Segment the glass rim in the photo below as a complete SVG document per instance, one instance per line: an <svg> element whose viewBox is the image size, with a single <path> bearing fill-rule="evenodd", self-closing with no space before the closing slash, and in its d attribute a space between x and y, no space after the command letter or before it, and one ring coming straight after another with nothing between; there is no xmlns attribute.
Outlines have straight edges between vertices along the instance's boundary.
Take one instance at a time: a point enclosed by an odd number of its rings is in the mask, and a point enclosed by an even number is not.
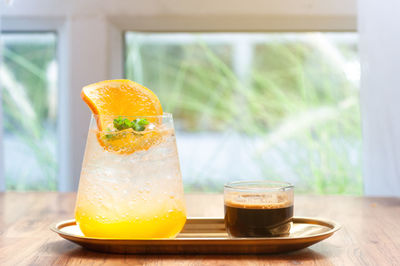
<svg viewBox="0 0 400 266"><path fill-rule="evenodd" d="M268 192L285 191L290 190L294 188L294 185L288 182L279 181L257 180L246 180L242 181L233 181L228 183L224 185L224 189L228 189L240 191L253 192ZM271 186L269 187L265 185L267 185L274 185L276 186Z"/></svg>
<svg viewBox="0 0 400 266"><path fill-rule="evenodd" d="M104 115L102 114L91 114L92 117L108 117L113 118L117 117L128 118L171 118L173 117L172 113L167 113L165 112L161 115L149 115L145 116L137 115L129 115L111 114Z"/></svg>

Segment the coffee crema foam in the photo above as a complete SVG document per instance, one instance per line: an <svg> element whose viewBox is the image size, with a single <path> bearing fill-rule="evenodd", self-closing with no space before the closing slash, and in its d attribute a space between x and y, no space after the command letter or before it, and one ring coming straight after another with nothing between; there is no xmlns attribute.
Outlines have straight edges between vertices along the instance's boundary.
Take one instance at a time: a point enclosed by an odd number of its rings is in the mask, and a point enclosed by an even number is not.
<svg viewBox="0 0 400 266"><path fill-rule="evenodd" d="M225 195L225 200L224 204L228 206L241 208L252 209L275 209L288 207L293 205L293 200L289 198L287 194L285 193L261 194L256 194L230 193Z"/></svg>

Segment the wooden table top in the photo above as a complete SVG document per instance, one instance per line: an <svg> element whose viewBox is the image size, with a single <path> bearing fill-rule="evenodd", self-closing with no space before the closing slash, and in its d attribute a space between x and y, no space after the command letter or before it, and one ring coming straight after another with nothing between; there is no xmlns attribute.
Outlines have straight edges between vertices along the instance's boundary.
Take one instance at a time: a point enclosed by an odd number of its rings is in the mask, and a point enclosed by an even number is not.
<svg viewBox="0 0 400 266"><path fill-rule="evenodd" d="M295 215L333 219L342 224L342 229L330 238L300 251L285 254L271 255L119 255L93 252L82 248L61 238L49 229L50 225L56 222L73 218L73 213L75 201L75 193L40 192L20 193L9 192L0 194L0 265L43 265L54 264L58 265L69 264L96 265L131 264L182 265L271 265L279 264L326 265L400 265L400 198L380 198L337 196L295 196ZM187 202L188 216L223 217L223 201L221 195L191 194L186 196Z"/></svg>

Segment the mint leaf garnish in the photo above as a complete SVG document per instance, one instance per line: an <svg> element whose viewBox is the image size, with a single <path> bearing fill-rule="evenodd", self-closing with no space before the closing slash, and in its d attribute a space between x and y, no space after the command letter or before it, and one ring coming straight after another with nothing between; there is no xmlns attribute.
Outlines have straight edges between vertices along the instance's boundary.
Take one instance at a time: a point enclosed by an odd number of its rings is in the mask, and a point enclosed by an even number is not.
<svg viewBox="0 0 400 266"><path fill-rule="evenodd" d="M118 130L122 130L127 129L131 127L131 123L127 118L123 118L119 117L115 119L114 119L113 123L115 128Z"/></svg>
<svg viewBox="0 0 400 266"><path fill-rule="evenodd" d="M149 122L147 119L143 118L144 119L139 119L139 118L132 121L126 118L119 117L115 119L114 118L113 124L116 129L120 131L120 130L124 130L130 128L131 128L135 131L143 131L145 130L145 126L149 124Z"/></svg>
<svg viewBox="0 0 400 266"><path fill-rule="evenodd" d="M146 120L148 119L136 119L131 122L131 126L133 130L138 131L143 131L145 130L145 126L149 124L150 123Z"/></svg>

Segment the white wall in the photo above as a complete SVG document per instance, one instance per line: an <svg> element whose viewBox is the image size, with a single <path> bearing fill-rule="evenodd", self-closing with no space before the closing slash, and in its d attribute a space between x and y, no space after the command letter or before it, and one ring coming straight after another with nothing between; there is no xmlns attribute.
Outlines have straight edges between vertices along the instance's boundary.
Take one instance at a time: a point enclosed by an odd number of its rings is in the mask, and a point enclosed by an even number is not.
<svg viewBox="0 0 400 266"><path fill-rule="evenodd" d="M361 68L361 100L364 146L364 173L365 195L373 195L400 196L400 1L396 0L379 1L373 0L360 0L358 4L358 14Z"/></svg>

